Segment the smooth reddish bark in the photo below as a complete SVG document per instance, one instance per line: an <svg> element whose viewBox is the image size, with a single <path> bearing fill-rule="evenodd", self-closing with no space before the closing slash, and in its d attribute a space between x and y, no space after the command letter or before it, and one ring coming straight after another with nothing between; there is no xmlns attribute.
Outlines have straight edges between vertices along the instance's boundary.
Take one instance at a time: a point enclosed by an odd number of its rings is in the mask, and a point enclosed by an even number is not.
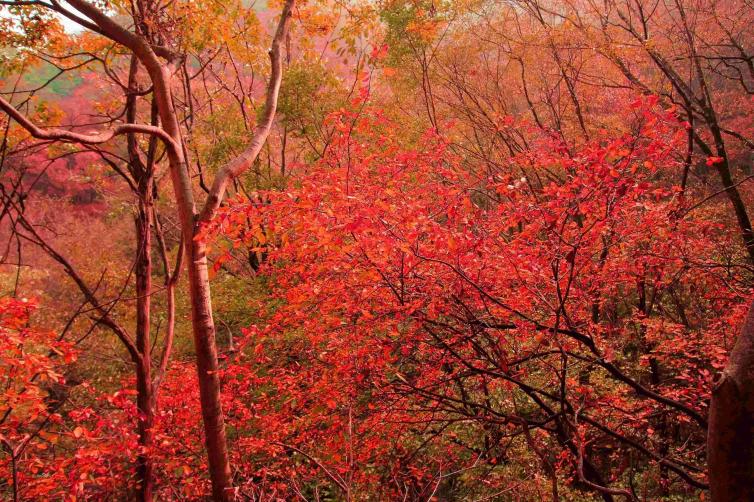
<svg viewBox="0 0 754 502"><path fill-rule="evenodd" d="M754 500L754 303L752 303L744 325L731 353L729 361L713 391L710 407L708 435L708 462L710 491L713 502L747 501Z"/></svg>

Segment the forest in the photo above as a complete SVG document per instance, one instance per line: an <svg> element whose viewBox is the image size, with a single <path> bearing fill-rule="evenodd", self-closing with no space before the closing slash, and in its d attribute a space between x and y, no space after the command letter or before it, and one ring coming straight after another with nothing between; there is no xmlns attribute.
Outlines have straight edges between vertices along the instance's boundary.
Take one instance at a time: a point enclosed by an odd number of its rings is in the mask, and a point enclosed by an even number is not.
<svg viewBox="0 0 754 502"><path fill-rule="evenodd" d="M14 501L255 501L370 502L531 501L754 501L754 3L750 0L0 0L0 500Z"/></svg>

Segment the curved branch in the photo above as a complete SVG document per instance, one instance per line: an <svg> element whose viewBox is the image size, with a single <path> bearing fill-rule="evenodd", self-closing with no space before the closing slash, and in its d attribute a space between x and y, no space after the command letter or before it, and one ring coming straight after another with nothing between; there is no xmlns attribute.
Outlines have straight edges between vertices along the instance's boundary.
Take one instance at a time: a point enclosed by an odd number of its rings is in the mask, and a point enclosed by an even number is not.
<svg viewBox="0 0 754 502"><path fill-rule="evenodd" d="M165 242L163 229L157 211L153 209L154 212L155 232L161 257L163 262L167 303L167 327L161 355L159 361L159 366L153 381L155 392L158 392L160 384L167 370L173 346L175 326L175 288L180 274L185 246L183 244L181 235L176 260L171 274L166 243Z"/></svg>
<svg viewBox="0 0 754 502"><path fill-rule="evenodd" d="M4 111L35 138L46 140L53 140L86 144L99 144L107 142L115 136L130 133L140 133L152 135L160 138L168 148L177 149L177 144L165 131L158 127L140 124L124 124L99 133L85 134L57 128L41 128L37 126L21 113L4 98L0 97L0 108Z"/></svg>
<svg viewBox="0 0 754 502"><path fill-rule="evenodd" d="M295 0L286 0L272 43L269 53L271 64L271 73L267 91L264 109L260 120L255 128L250 144L244 152L220 169L216 176L205 204L198 218L198 222L207 222L212 218L222 202L228 184L252 166L268 137L272 127L277 106L279 92L282 80L282 60L280 52L280 48L286 37Z"/></svg>

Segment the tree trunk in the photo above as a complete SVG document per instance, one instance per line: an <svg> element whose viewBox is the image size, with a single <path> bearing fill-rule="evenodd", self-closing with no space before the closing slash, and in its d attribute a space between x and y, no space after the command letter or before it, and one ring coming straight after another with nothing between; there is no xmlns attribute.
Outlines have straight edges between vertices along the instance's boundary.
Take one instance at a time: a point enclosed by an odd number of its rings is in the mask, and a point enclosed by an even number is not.
<svg viewBox="0 0 754 502"><path fill-rule="evenodd" d="M153 214L149 183L152 179L148 177L141 190L136 219L137 243L137 253L135 273L136 277L136 347L140 357L135 361L137 381L138 440L139 448L137 459L138 500L142 502L151 502L153 495L153 470L152 453L154 414L155 404L151 373L150 313L151 303L151 274L152 270L151 249L152 231L151 227Z"/></svg>
<svg viewBox="0 0 754 502"><path fill-rule="evenodd" d="M708 436L708 464L711 498L713 502L754 501L754 303L753 301L742 330L731 352L729 360L720 379L714 387L710 406Z"/></svg>
<svg viewBox="0 0 754 502"><path fill-rule="evenodd" d="M192 312L192 322L198 374L201 405L210 474L212 481L213 499L217 501L233 500L230 466L225 434L224 419L220 396L220 381L217 373L218 365L215 336L215 327L213 319L206 253L206 246L203 242L187 238L188 272Z"/></svg>
<svg viewBox="0 0 754 502"><path fill-rule="evenodd" d="M217 374L218 366L210 288L205 244L195 239L198 227L192 184L184 154L181 132L173 105L170 90L170 72L166 66L161 64L150 50L146 49L151 56L143 58L154 85L154 94L163 128L175 140L176 146L168 150L171 178L179 214L187 264L193 333L202 413L209 469L212 486L213 500L222 502L234 499L229 458L225 433L224 418L220 397L220 382Z"/></svg>
<svg viewBox="0 0 754 502"><path fill-rule="evenodd" d="M154 396L151 381L151 371L148 354L136 368L137 378L137 399L138 421L138 441L139 451L137 455L137 466L138 500L142 502L151 502L153 498L153 460L152 456L154 415Z"/></svg>

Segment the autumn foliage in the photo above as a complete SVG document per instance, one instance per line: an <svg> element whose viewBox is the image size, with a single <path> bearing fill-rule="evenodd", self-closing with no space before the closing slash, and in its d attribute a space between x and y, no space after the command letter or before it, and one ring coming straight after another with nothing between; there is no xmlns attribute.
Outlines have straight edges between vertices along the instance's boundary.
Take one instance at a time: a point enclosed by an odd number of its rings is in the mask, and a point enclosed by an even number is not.
<svg viewBox="0 0 754 502"><path fill-rule="evenodd" d="M688 494L704 486L704 431L710 376L722 367L727 340L733 336L742 313L736 292L728 289L723 278L700 257L725 253L734 236L701 212L691 212L677 187L663 187L657 182L679 168L673 152L686 133L675 113L662 110L653 99L640 99L627 106L625 119L634 132L616 137L607 132L573 152L550 134L535 135L527 152L510 160L512 174L478 172L455 155L439 135L427 133L417 150L404 149L388 132L395 126L378 114L338 114L330 118L341 132L322 161L308 168L295 190L260 193L232 204L215 222L213 231L266 255L274 302L261 310L265 322L246 331L247 374L264 392L248 405L260 418L260 433L282 452L298 452L313 470L309 475L345 493L421 499L436 490L450 497L457 488L443 473L467 472L468 490L510 487L534 457L540 465L539 475L518 483L519 496L538 498L548 483L600 484L637 478L656 494L678 489ZM286 470L277 474L291 491L304 482ZM687 297L695 297L693 309L682 305ZM719 310L732 313L723 319L710 314Z"/></svg>
<svg viewBox="0 0 754 502"><path fill-rule="evenodd" d="M262 6L239 0L0 2L0 497L10 500L300 500L327 501L732 500L753 487L754 310L746 317L754 285L754 233L751 225L754 73L750 28L754 11L748 2L611 0L377 1L286 0Z"/></svg>

